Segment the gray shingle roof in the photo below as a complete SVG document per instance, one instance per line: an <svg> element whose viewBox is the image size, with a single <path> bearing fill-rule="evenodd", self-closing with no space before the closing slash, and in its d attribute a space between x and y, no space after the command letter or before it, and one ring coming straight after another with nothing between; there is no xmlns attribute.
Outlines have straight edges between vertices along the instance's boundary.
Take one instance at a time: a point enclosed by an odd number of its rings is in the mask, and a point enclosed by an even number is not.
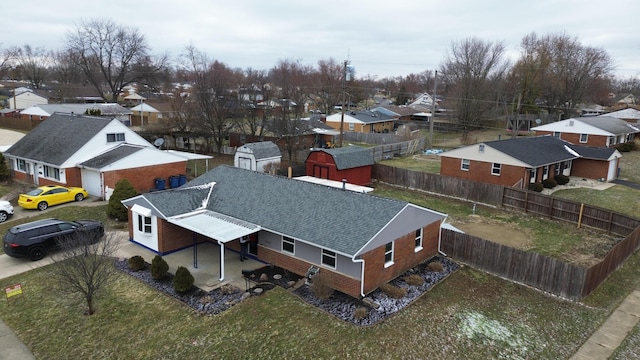
<svg viewBox="0 0 640 360"><path fill-rule="evenodd" d="M156 208L167 216L177 215L188 212L199 206L206 197L205 190L191 187L216 182L206 209L259 225L268 230L306 241L346 254L353 255L359 250L398 214L408 203L361 193L352 192L296 180L223 165L216 168L189 182L179 189L152 193L144 195Z"/></svg>
<svg viewBox="0 0 640 360"><path fill-rule="evenodd" d="M583 117L576 119L586 124L596 127L613 134L617 135L621 135L631 133L637 133L638 129L632 126L624 120L610 116L599 116L595 117Z"/></svg>
<svg viewBox="0 0 640 360"><path fill-rule="evenodd" d="M138 146L134 146L127 144L121 144L121 145L104 153L99 155L80 164L81 166L95 169L99 169L111 164L128 156L142 150L142 148Z"/></svg>
<svg viewBox="0 0 640 360"><path fill-rule="evenodd" d="M348 147L328 149L313 150L316 151L322 151L332 156L338 170L341 170L359 167L372 165L374 164L373 155L369 149L354 146Z"/></svg>
<svg viewBox="0 0 640 360"><path fill-rule="evenodd" d="M270 141L266 141L262 142L259 142L243 144L241 148L244 147L250 150L253 154L256 160L269 158L282 156L280 150L276 144Z"/></svg>
<svg viewBox="0 0 640 360"><path fill-rule="evenodd" d="M552 136L536 136L532 137L518 138L485 142L484 144L526 163L536 167L574 159L578 158L564 147L570 143Z"/></svg>
<svg viewBox="0 0 640 360"><path fill-rule="evenodd" d="M597 147L577 145L569 144L568 146L574 151L580 155L580 157L588 159L607 160L617 151L615 148L611 148Z"/></svg>
<svg viewBox="0 0 640 360"><path fill-rule="evenodd" d="M377 111L368 110L366 111L352 111L346 114L359 120L365 123L373 123L377 122L392 121L398 117L390 114L385 114L381 112Z"/></svg>
<svg viewBox="0 0 640 360"><path fill-rule="evenodd" d="M15 144L6 151L8 154L22 158L31 159L55 165L60 165L79 150L86 142L97 134L113 120L109 119L85 116L54 114L31 131Z"/></svg>
<svg viewBox="0 0 640 360"><path fill-rule="evenodd" d="M50 114L58 113L69 114L73 113L79 115L84 114L87 109L99 109L102 116L128 115L132 114L132 111L118 104L110 103L100 103L96 104L46 104L36 105L40 108Z"/></svg>

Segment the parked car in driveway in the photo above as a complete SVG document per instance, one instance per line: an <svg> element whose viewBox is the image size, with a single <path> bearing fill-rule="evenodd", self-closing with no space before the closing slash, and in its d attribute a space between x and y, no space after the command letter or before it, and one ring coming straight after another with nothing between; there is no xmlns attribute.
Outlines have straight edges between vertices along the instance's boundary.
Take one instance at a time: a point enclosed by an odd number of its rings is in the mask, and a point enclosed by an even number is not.
<svg viewBox="0 0 640 360"><path fill-rule="evenodd" d="M56 185L45 185L32 190L24 194L19 194L18 205L21 207L27 209L37 209L42 211L47 209L50 206L76 201L83 201L88 195L87 191L83 188L79 187L64 187Z"/></svg>
<svg viewBox="0 0 640 360"><path fill-rule="evenodd" d="M6 254L13 257L28 257L34 261L40 260L50 251L58 248L66 242L70 242L76 240L78 236L84 237L91 242L97 242L104 234L104 226L100 221L88 220L67 221L51 218L26 223L12 227L3 237L3 247Z"/></svg>
<svg viewBox="0 0 640 360"><path fill-rule="evenodd" d="M5 222L8 218L14 214L14 209L12 205L11 205L9 201L1 200L0 201L0 223Z"/></svg>

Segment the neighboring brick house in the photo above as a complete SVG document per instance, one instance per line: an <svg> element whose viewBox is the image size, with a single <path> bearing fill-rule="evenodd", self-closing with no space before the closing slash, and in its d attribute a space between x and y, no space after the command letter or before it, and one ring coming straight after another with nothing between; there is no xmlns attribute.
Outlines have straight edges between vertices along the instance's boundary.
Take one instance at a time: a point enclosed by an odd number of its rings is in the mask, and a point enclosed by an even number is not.
<svg viewBox="0 0 640 360"><path fill-rule="evenodd" d="M369 185L371 181L372 168L374 164L374 160L371 151L365 148L354 146L349 147L326 149L315 149L310 152L305 162L306 170L306 175L329 180L340 181L346 180L347 183L358 185Z"/></svg>
<svg viewBox="0 0 640 360"><path fill-rule="evenodd" d="M541 182L546 179L561 174L568 176L574 175L574 168L579 170L580 176L593 179L605 178L610 180L616 177L616 170L619 163L620 153L614 149L599 149L575 145L569 143L552 136L537 136L493 141L476 144L440 153L441 161L441 175L451 176L476 181L520 188L527 188L529 184Z"/></svg>
<svg viewBox="0 0 640 360"><path fill-rule="evenodd" d="M636 134L640 132L640 129L621 119L609 116L597 116L593 117L587 117L573 118L538 126L531 129L537 135L552 135L573 144L597 147L610 147L634 141Z"/></svg>
<svg viewBox="0 0 640 360"><path fill-rule="evenodd" d="M186 172L187 157L159 150L143 138L115 119L75 115L65 115L56 113L31 131L7 150L4 155L10 163L14 179L40 185L53 184L65 186L83 186L91 195L105 198L107 187L113 189L117 181L126 177L140 193L153 188L155 178L182 174Z"/></svg>
<svg viewBox="0 0 640 360"><path fill-rule="evenodd" d="M354 297L362 297L415 266L438 254L440 228L447 215L406 202L338 189L283 177L222 165L176 189L147 193L122 201L129 209L129 235L131 240L161 255L192 246L200 242L211 242L220 246L220 281L224 281L225 261L229 249L239 251L239 237L247 235L252 239L249 251L252 257L303 276L313 269L327 275L333 288Z"/></svg>
<svg viewBox="0 0 640 360"><path fill-rule="evenodd" d="M396 116L378 111L367 110L365 111L345 111L344 115L344 119L342 122L342 113L337 113L327 116L325 120L326 124L339 131L341 123L343 124L343 132L380 133L388 133L393 131L397 116Z"/></svg>

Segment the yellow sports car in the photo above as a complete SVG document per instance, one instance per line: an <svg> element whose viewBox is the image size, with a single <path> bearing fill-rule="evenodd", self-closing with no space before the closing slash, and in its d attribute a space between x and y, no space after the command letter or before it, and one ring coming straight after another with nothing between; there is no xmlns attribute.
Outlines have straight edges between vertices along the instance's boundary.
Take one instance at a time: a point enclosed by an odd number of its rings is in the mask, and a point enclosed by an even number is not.
<svg viewBox="0 0 640 360"><path fill-rule="evenodd" d="M18 205L21 207L27 209L38 209L42 211L51 206L74 201L81 201L89 195L84 188L76 187L64 187L56 185L47 185L45 186L41 186L24 194L19 194Z"/></svg>

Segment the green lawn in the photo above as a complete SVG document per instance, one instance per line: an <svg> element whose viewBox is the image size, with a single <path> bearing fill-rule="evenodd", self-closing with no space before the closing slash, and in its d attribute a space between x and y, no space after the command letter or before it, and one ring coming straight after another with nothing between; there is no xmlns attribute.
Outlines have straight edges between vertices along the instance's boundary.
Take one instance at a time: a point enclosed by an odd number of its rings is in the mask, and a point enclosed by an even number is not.
<svg viewBox="0 0 640 360"><path fill-rule="evenodd" d="M616 185L605 190L599 190L588 188L579 188L560 190L554 192L552 196L575 201L612 210L616 212L637 218L640 218L640 190L633 189L622 185Z"/></svg>
<svg viewBox="0 0 640 360"><path fill-rule="evenodd" d="M305 303L285 290L276 288L259 297L253 297L220 315L208 316L197 315L187 308L123 273L106 291L98 302L96 315L83 315L83 304L75 299L57 296L46 267L0 281L4 287L19 282L23 285L24 297L0 303L0 316L40 359L69 359L90 358L113 359L196 359L337 358L387 358L391 359L424 358L506 359L521 358L556 359L568 358L589 336L632 288L637 286L640 278L640 258L636 254L623 269L617 272L583 304L567 302L532 289L505 281L467 267L457 271L401 312L381 323L368 327L360 327L346 323Z"/></svg>

